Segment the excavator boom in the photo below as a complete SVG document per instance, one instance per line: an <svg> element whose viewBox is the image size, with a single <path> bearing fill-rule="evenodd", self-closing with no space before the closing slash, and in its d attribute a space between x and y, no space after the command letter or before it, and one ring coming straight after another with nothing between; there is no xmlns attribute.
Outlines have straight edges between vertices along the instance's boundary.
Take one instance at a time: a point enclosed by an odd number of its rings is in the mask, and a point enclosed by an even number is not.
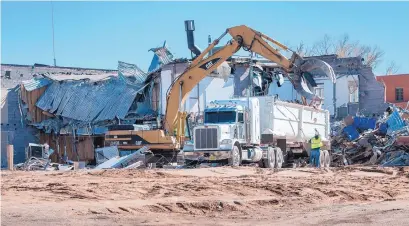
<svg viewBox="0 0 409 226"><path fill-rule="evenodd" d="M122 150L135 150L140 148L146 146L160 155L164 154L168 155L170 151L179 150L183 144L186 113L182 108L191 90L202 80L241 48L247 51L254 52L279 65L283 75L287 77L292 83L297 91L304 97L311 99L315 96L311 90L315 83L310 74L304 73L313 70L317 70L331 78L335 83L335 75L331 67L326 63L317 59L304 59L284 45L263 34L244 25L228 28L225 32L202 52L196 48L195 54L198 54L185 71L176 79L173 82L168 90L167 96L166 111L165 118L163 122L164 129L154 130L113 130L106 133L105 142L118 142L118 148ZM226 34L230 34L232 38L226 45L213 54L208 54ZM290 59L281 54L279 50L290 51L293 53ZM277 48L274 47L267 42L273 43Z"/></svg>
<svg viewBox="0 0 409 226"><path fill-rule="evenodd" d="M289 51L289 48L267 36L244 25L228 28L224 33L203 51L200 55L195 58L187 69L173 82L168 91L166 107L166 112L164 124L165 130L171 135L175 135L175 129L181 130L180 125L179 112L182 112L181 106L183 106L191 90L202 80L241 48L258 54L278 64L282 68L284 73L294 86L297 91L307 98L311 98L315 96L311 90L312 86L310 82L312 78L305 77L304 73L313 70L319 70L330 78L335 83L335 75L331 66L317 59L310 59L306 60L294 52L289 60L279 52L281 51L273 47L267 41L271 42L283 50ZM231 41L215 53L207 57L207 55L219 42L228 32L233 38Z"/></svg>

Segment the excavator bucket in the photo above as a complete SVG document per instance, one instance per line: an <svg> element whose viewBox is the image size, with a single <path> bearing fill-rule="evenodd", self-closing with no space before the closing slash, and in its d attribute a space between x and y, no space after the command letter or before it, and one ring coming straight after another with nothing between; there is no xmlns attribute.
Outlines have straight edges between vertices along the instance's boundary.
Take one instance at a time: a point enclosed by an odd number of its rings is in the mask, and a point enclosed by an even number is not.
<svg viewBox="0 0 409 226"><path fill-rule="evenodd" d="M313 74L324 76L330 79L332 83L336 83L336 77L333 68L327 63L321 60L314 58L307 59L303 59L292 79L295 90L303 96L309 99L317 98L314 92L314 89L317 85L313 77Z"/></svg>

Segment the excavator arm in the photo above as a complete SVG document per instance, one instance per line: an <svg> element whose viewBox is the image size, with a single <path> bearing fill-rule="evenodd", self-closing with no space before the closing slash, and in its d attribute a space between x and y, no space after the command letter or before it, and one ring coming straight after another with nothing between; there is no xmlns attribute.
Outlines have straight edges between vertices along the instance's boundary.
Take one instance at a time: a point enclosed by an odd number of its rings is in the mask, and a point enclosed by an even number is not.
<svg viewBox="0 0 409 226"><path fill-rule="evenodd" d="M289 48L267 36L244 25L228 28L223 34L210 45L198 56L194 59L190 65L178 78L174 80L168 91L167 97L166 110L164 125L166 131L171 135L183 136L182 119L184 109L181 109L185 102L191 90L202 80L241 48L247 51L254 52L279 65L283 70L284 74L292 83L297 91L301 92L302 95L309 97L314 96L310 89L311 85L310 78L304 77L304 72L317 69L320 70L335 82L335 75L331 67L324 62L316 59L311 63L309 60L305 60L293 51L292 57L288 59L280 53L280 50L273 47L267 41L271 42L283 50L289 51ZM212 55L208 56L209 51L214 48L227 33L234 37L225 46ZM175 135L175 129L179 130Z"/></svg>

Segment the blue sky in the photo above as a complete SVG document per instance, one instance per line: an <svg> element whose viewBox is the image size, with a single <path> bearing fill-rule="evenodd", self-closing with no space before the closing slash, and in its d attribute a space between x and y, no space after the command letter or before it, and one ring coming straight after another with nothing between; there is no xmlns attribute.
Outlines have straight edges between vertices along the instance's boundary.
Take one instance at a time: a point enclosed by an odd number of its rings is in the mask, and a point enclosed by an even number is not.
<svg viewBox="0 0 409 226"><path fill-rule="evenodd" d="M144 70L148 69L153 53L147 51L153 47L158 47L166 40L173 53L178 57L190 57L190 52L187 48L184 20L194 19L196 27L195 35L196 43L203 50L207 44L207 36L218 37L229 27L244 24L262 32L281 42L294 46L302 41L309 46L327 34L338 38L346 32L352 39L368 45L378 45L385 53L382 64L374 70L376 74L384 74L388 63L394 60L400 67L398 73L409 73L409 2L207 2L54 2L55 44L57 65L64 66L116 69L118 60L136 64ZM51 16L51 2L3 2L1 4L1 63L32 64L36 63L53 64Z"/></svg>

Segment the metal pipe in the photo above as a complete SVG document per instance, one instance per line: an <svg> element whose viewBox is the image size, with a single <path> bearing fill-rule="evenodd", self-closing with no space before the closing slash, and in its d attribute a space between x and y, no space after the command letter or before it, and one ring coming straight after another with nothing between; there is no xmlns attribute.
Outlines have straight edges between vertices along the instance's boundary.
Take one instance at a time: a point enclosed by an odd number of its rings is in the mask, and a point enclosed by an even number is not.
<svg viewBox="0 0 409 226"><path fill-rule="evenodd" d="M211 49L213 49L219 42L228 32L228 30L226 30L219 38L213 41L211 45L210 45L198 56L193 60L190 66L191 67L198 64Z"/></svg>
<svg viewBox="0 0 409 226"><path fill-rule="evenodd" d="M336 98L336 83L334 83L333 86L333 97L334 113L334 118L336 119L338 115L337 113Z"/></svg>
<svg viewBox="0 0 409 226"><path fill-rule="evenodd" d="M194 32L195 28L194 24L194 20L186 20L185 23L185 30L187 35L187 39L188 45L189 50L197 56L201 54L201 50L195 45L194 36Z"/></svg>

